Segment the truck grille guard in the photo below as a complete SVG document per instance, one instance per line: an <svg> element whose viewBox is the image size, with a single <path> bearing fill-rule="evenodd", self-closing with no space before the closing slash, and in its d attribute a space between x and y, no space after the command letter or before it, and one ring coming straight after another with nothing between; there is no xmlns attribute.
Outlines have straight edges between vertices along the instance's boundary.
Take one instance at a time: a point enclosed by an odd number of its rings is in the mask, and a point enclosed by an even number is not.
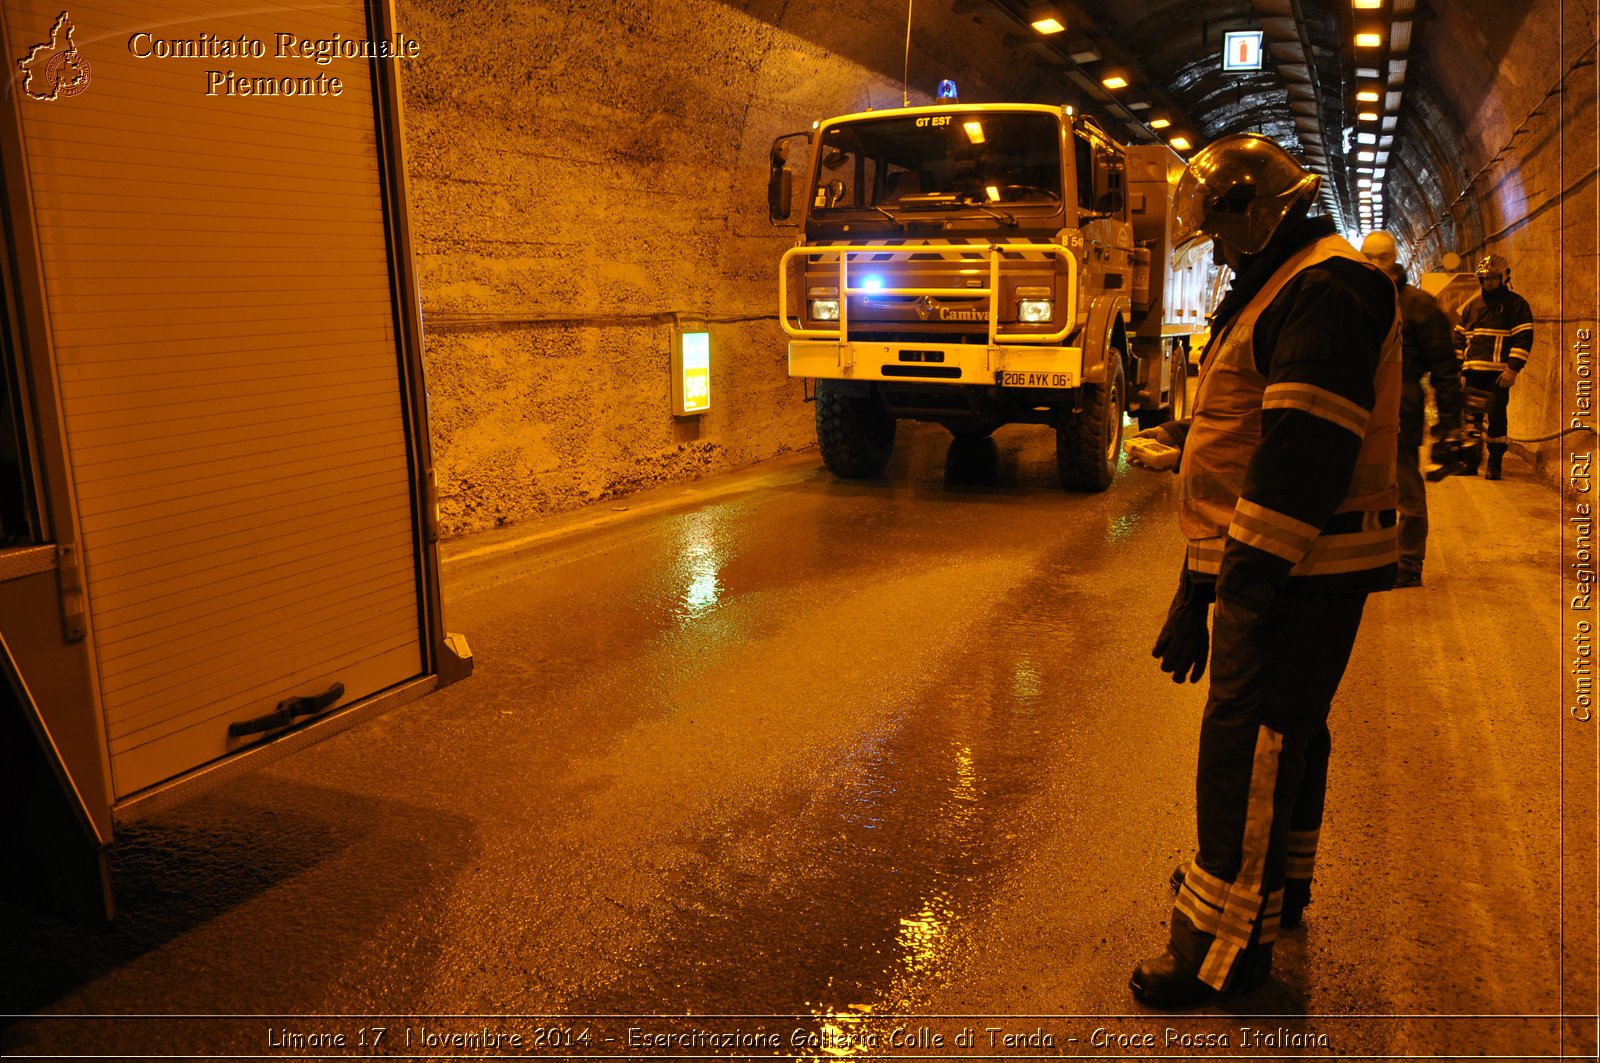
<svg viewBox="0 0 1600 1063"><path fill-rule="evenodd" d="M946 250L938 244L922 245L922 250L940 252L942 257L969 259L975 252L985 254L989 264L988 288L854 287L850 285L851 258L879 256L891 249L883 243L800 245L786 251L779 261L779 322L791 338L848 342L850 296L907 296L971 300L985 297L988 302L988 343L992 347L1004 344L1058 344L1077 326L1077 260L1064 245L1049 243L966 244ZM1001 332L999 307L1001 263L1008 255L1032 252L1036 256L1057 256L1066 262L1065 284L1057 283L1056 319L1066 322L1060 330L1049 334ZM840 316L836 329L807 329L791 323L788 301L788 265L797 255L823 259L836 258L838 263Z"/></svg>

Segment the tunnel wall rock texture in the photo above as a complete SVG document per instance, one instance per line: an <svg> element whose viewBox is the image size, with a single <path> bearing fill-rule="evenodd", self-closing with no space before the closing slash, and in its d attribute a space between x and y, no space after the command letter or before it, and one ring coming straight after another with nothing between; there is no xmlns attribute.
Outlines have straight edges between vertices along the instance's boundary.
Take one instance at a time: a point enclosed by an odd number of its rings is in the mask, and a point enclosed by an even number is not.
<svg viewBox="0 0 1600 1063"><path fill-rule="evenodd" d="M771 225L765 205L770 141L830 114L902 105L905 70L913 91L956 77L969 101L1035 93L1040 70L942 3L918 3L907 60L905 6L583 0L490 4L477 0L400 0L398 22L421 46L422 56L404 69L403 92L413 239L421 279L432 439L442 527L447 536L517 522L658 484L688 480L814 446L811 408L786 372L786 340L776 321L776 262L797 231ZM678 313L708 320L713 341L712 410L693 420L671 416L669 375L672 323Z"/></svg>

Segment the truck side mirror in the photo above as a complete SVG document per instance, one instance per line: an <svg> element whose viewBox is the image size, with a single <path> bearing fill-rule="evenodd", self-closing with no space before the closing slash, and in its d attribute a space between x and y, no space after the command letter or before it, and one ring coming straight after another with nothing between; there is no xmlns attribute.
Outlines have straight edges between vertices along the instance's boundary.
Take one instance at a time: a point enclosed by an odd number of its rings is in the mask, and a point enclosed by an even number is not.
<svg viewBox="0 0 1600 1063"><path fill-rule="evenodd" d="M775 162L772 167L768 185L769 216L773 222L787 220L791 214L793 187L792 174L780 163Z"/></svg>
<svg viewBox="0 0 1600 1063"><path fill-rule="evenodd" d="M792 210L792 174L786 167L789 145L786 138L779 138L773 142L770 154L770 166L768 190L769 216L772 221L776 222L788 219Z"/></svg>

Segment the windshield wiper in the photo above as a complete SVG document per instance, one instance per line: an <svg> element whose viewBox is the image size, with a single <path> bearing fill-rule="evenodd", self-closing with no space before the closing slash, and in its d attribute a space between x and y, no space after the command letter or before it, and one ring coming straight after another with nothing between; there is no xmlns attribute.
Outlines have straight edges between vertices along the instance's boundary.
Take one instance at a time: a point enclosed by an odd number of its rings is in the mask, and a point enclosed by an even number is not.
<svg viewBox="0 0 1600 1063"><path fill-rule="evenodd" d="M906 223L901 220L898 216L881 206L875 204L871 207L887 218L899 228L903 230L907 228Z"/></svg>
<svg viewBox="0 0 1600 1063"><path fill-rule="evenodd" d="M903 209L977 209L1011 227L1018 227L1019 223L1011 213L992 209L983 203L964 200L953 193L922 193L902 197L900 202Z"/></svg>
<svg viewBox="0 0 1600 1063"><path fill-rule="evenodd" d="M1019 224L1014 216L1008 212L1001 211L997 211L984 204L978 203L965 205L974 207L1014 228L1019 226Z"/></svg>

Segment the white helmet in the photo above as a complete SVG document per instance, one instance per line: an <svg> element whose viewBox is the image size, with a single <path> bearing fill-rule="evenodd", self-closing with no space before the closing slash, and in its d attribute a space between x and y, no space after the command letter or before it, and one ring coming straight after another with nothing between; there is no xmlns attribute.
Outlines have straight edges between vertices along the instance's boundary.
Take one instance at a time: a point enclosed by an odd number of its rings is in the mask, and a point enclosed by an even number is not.
<svg viewBox="0 0 1600 1063"><path fill-rule="evenodd" d="M1401 275L1401 268L1398 261L1398 245L1390 234L1381 230L1374 230L1366 235L1360 249L1363 256L1398 282Z"/></svg>

